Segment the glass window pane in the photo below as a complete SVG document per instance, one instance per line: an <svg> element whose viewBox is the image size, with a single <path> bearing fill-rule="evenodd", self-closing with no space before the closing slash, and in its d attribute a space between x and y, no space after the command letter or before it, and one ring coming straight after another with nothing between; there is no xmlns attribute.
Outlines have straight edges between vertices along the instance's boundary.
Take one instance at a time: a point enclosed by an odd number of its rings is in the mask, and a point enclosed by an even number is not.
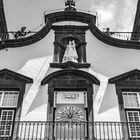
<svg viewBox="0 0 140 140"><path fill-rule="evenodd" d="M4 91L4 96L2 104L2 106L9 107L16 107L17 106L18 98L18 92L14 91L6 91L5 93Z"/></svg>
<svg viewBox="0 0 140 140"><path fill-rule="evenodd" d="M12 128L12 123L9 122L13 121L14 114L14 110L3 110L1 111L0 124L0 137L7 137L11 136Z"/></svg>
<svg viewBox="0 0 140 140"><path fill-rule="evenodd" d="M140 137L140 119L139 112L137 111L127 111L127 117L128 121L129 131L130 137Z"/></svg>
<svg viewBox="0 0 140 140"><path fill-rule="evenodd" d="M124 92L123 95L124 107L131 108L140 107L139 104L139 102L138 97L139 99L138 93L134 92Z"/></svg>

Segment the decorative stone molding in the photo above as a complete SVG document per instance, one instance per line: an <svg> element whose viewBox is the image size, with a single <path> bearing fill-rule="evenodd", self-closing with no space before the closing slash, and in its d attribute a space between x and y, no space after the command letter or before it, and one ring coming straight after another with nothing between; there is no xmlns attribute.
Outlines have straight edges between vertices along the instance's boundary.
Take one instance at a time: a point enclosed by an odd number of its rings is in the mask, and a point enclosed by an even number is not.
<svg viewBox="0 0 140 140"><path fill-rule="evenodd" d="M26 46L34 43L44 38L49 32L52 27L52 24L57 22L66 21L73 21L82 22L88 24L90 30L95 37L101 41L105 43L114 47L124 48L131 49L140 49L140 42L136 42L132 40L121 40L113 38L100 31L96 26L95 24L96 20L96 16L86 13L75 11L60 11L62 12L57 12L46 15L45 16L45 21L46 25L38 32L35 34L28 37L22 38L23 39L11 40L4 40L1 42L0 43L0 49L8 48L12 48Z"/></svg>
<svg viewBox="0 0 140 140"><path fill-rule="evenodd" d="M0 85L4 83L10 81L8 82L12 81L11 82L13 81L14 86L17 82L17 84L20 83L24 84L29 83L33 83L33 79L30 78L26 76L20 74L12 71L8 69L4 69L0 70Z"/></svg>
<svg viewBox="0 0 140 140"><path fill-rule="evenodd" d="M89 68L90 66L90 64L88 63L77 63L70 61L63 63L50 63L50 67L54 68L58 68L69 69L76 69L85 68Z"/></svg>
<svg viewBox="0 0 140 140"><path fill-rule="evenodd" d="M61 70L48 75L49 76L47 76L42 80L41 85L44 85L48 83L48 82L52 82L50 81L57 78L63 78L65 75L67 78L67 80L72 80L73 78L71 77L75 76L87 79L88 80L93 84L95 84L99 85L100 83L100 82L97 78L90 74L84 71L79 70L67 69L65 70Z"/></svg>

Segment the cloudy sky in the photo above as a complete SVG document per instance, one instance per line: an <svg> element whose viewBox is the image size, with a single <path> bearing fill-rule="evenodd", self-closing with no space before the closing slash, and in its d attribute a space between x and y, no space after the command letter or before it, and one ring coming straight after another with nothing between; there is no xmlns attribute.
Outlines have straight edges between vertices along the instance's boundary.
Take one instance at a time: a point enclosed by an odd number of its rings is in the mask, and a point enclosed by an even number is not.
<svg viewBox="0 0 140 140"><path fill-rule="evenodd" d="M90 11L96 11L98 15L98 21L100 28L103 28L108 27L113 31L131 31L133 25L135 14L137 2L137 0L76 0L76 5L77 9L87 10ZM52 10L64 8L64 1L66 0L3 0L4 2L5 9L7 22L9 31L13 30L17 31L16 30L20 29L20 27L25 26L27 27L27 30L33 30L39 26L43 21L43 15L44 11L49 12L53 11ZM93 13L95 12L90 12Z"/></svg>

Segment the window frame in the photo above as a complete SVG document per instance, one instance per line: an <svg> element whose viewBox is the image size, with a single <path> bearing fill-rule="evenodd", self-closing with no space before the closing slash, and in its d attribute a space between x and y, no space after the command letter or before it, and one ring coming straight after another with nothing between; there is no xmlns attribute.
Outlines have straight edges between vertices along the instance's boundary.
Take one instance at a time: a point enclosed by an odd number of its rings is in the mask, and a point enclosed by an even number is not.
<svg viewBox="0 0 140 140"><path fill-rule="evenodd" d="M0 108L16 108L18 104L19 96L19 90L1 90L0 93L2 92L2 95L0 99ZM15 106L5 106L7 105L4 106L2 105L4 101L4 98L5 92L17 92L18 93L17 98L17 102Z"/></svg>
<svg viewBox="0 0 140 140"><path fill-rule="evenodd" d="M13 126L14 125L12 125L14 120L15 114L15 110L13 109L1 109L0 118L0 126L4 127L4 131L3 129L4 135L1 135L0 133L0 137L11 137L12 136ZM3 115L3 112L5 111L9 112L7 111L12 111L12 119L10 121L6 120L3 121L2 119ZM9 135L4 134L7 132L7 125L10 126ZM12 123L8 125L7 123ZM1 134L1 129L0 132ZM4 124L3 125L3 123L4 123Z"/></svg>
<svg viewBox="0 0 140 140"><path fill-rule="evenodd" d="M126 109L140 109L140 92L134 91L135 92L131 91L126 92L128 91L123 91L122 94L123 102L125 110ZM137 97L136 95L138 102L138 107L134 106L136 107L132 106L133 107L129 106L126 106L124 98L124 93L128 93L126 94L132 93L136 93Z"/></svg>
<svg viewBox="0 0 140 140"><path fill-rule="evenodd" d="M140 91L132 90L130 91L122 91L122 94L123 104L126 116L128 129L130 139L131 138L140 138L140 133L138 136L138 132L140 131L136 131L137 128L140 129ZM135 105L134 103L133 106L131 106L127 106L125 103L124 95L125 93L128 97L129 96L128 94L132 95L135 94L136 94L136 98L138 103L138 106L134 106ZM128 113L130 112L134 112L132 113L137 112L138 114L138 116L139 120L137 121L132 121L131 123ZM129 103L131 103L131 101L128 100ZM133 131L135 135L132 135ZM133 118L135 117L133 116L132 116ZM132 100L132 104L133 102ZM133 130L134 128L134 132Z"/></svg>
<svg viewBox="0 0 140 140"><path fill-rule="evenodd" d="M140 111L136 111L128 110L127 109L126 114L128 125L129 134L131 138L140 138L140 132L138 131L136 131L137 127L140 129ZM137 121L130 121L128 113L129 113L132 112L133 114L137 112L138 114L138 116L139 120ZM130 129L134 129L135 130L134 133L135 131L135 136L132 135L132 132L134 132ZM139 132L139 136L137 136L137 133ZM135 118L135 116L131 116L134 118ZM137 124L138 122L138 126Z"/></svg>
<svg viewBox="0 0 140 140"><path fill-rule="evenodd" d="M12 111L13 112L12 116L12 120L10 121L9 122L11 122L11 125L9 125L10 127L10 131L9 135L5 135L5 134L7 130L5 128L4 135L0 135L0 137L5 138L7 138L12 137L13 133L12 135L14 127L13 125L15 121L16 110L18 107L20 96L20 91L21 93L20 88L15 89L13 88L6 88L1 90L0 91L2 93L1 96L2 94L0 101L0 122L1 120L0 124L1 126L1 123L4 123L4 121L1 121L2 115L3 112L6 111ZM16 100L17 98L16 105L14 106L5 106L7 105L2 106L2 105L4 102L4 97L6 92L9 92L7 93L13 92L13 95L15 91L17 94L18 94ZM2 127L5 127L6 124L3 124ZM6 119L5 123L7 123L8 122ZM1 129L0 132L1 134Z"/></svg>

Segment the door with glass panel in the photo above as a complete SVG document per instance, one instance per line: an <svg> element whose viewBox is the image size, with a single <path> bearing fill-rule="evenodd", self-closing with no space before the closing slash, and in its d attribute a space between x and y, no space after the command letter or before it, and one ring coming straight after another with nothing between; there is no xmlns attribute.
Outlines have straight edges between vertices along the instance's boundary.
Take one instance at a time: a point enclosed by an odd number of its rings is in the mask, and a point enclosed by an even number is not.
<svg viewBox="0 0 140 140"><path fill-rule="evenodd" d="M126 116L128 124L129 137L132 138L137 138L135 139L139 138L140 140L140 92L123 92L123 97L125 112L126 112Z"/></svg>
<svg viewBox="0 0 140 140"><path fill-rule="evenodd" d="M127 111L127 117L128 121L129 133L131 138L140 138L140 116L139 111Z"/></svg>
<svg viewBox="0 0 140 140"><path fill-rule="evenodd" d="M54 118L55 122L54 136L55 138L60 140L63 139L70 139L68 140L77 139L85 139L87 131L86 116L86 92L82 91L58 91L60 92L55 92L55 120Z"/></svg>
<svg viewBox="0 0 140 140"><path fill-rule="evenodd" d="M3 138L9 137L13 136L12 135L13 126L15 113L17 105L19 93L18 91L0 91L0 137L5 137Z"/></svg>

